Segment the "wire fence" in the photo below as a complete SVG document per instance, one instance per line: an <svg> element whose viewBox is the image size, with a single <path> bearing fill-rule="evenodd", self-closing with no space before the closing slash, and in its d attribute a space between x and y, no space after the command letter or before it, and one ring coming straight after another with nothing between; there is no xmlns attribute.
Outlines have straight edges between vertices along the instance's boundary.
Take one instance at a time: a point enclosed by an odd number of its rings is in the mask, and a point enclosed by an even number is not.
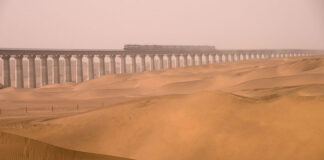
<svg viewBox="0 0 324 160"><path fill-rule="evenodd" d="M52 114L65 113L78 112L82 112L97 109L105 106L104 102L100 104L95 104L97 105L91 104L78 104L62 105L58 104L38 105L27 105L29 104L13 106L10 108L1 108L1 105L0 108L0 117L3 116L23 115L34 114L45 114L43 113Z"/></svg>

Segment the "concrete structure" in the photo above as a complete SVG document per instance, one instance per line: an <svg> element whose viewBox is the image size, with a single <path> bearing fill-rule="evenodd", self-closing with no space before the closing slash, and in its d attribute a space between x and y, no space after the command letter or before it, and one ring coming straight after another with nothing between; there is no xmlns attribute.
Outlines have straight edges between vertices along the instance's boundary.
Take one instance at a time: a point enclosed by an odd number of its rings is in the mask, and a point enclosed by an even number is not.
<svg viewBox="0 0 324 160"><path fill-rule="evenodd" d="M29 88L36 88L36 75L35 60L36 56L34 55L30 55L28 56L29 64Z"/></svg>
<svg viewBox="0 0 324 160"><path fill-rule="evenodd" d="M83 63L82 61L83 55L76 55L77 64L75 65L77 65L76 68L77 72L76 70L76 82L80 83L83 82Z"/></svg>
<svg viewBox="0 0 324 160"><path fill-rule="evenodd" d="M72 82L72 76L74 76L74 80L79 83L84 81L83 64L84 66L83 58L87 58L88 68L88 79L90 80L95 78L95 74L94 70L95 60L98 59L99 63L99 76L104 76L106 73L106 63L105 58L108 57L110 59L109 64L109 74L116 74L116 56L120 61L120 65L119 67L121 75L126 73L126 57L130 57L131 67L130 72L134 73L147 71L145 58L148 57L152 71L157 69L162 70L168 68L176 68L181 66L185 67L189 66L188 62L190 61L191 66L197 65L218 63L221 62L228 62L241 61L253 59L257 59L276 58L298 56L306 56L318 54L324 52L313 50L217 50L212 46L170 46L148 45L141 46L139 45L125 45L125 50L61 50L39 49L0 49L0 56L3 62L2 82L5 87L9 87L24 88L24 75L28 75L28 87L33 88L37 87L37 79L40 79L41 86L54 83L56 84L60 83L63 79L67 82ZM41 78L36 78L36 65L37 57L40 58ZM28 73L24 73L23 62L24 58L28 58ZM15 58L16 71L12 72L10 69L11 58ZM11 74L15 74L15 80L16 84L14 87L12 84ZM139 71L136 67L137 65L136 57L140 58ZM64 66L61 66L60 62L60 58L64 59ZM61 77L61 67L64 72L65 77ZM76 65L72 66L71 63L72 60L76 61ZM155 64L155 58L156 56L159 63ZM76 71L74 75L72 75L72 68ZM51 76L52 82L49 82L49 76ZM52 68L52 71L49 72L48 68ZM203 64L203 56L206 58ZM166 63L164 63L164 56L166 59ZM52 60L52 64L47 62ZM50 67L47 65L53 65Z"/></svg>

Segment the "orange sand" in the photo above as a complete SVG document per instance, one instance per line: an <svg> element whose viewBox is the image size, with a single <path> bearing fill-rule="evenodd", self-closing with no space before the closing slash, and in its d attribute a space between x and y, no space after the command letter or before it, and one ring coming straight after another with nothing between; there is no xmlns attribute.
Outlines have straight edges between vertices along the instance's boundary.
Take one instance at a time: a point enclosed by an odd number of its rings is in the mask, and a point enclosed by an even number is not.
<svg viewBox="0 0 324 160"><path fill-rule="evenodd" d="M41 141L53 145L79 151L147 160L163 160L167 159L190 160L204 159L243 160L285 160L289 159L298 160L303 160L307 159L318 160L324 159L324 56L319 56L264 60L252 60L241 62L200 66L167 70L123 75L110 75L80 84L72 84L52 85L37 89L17 89L9 88L0 90L0 109L4 110L0 118L1 130ZM27 114L20 110L27 104L29 110ZM49 111L52 104L58 109L53 112ZM77 112L73 109L78 103L80 108ZM8 109L16 109L17 113L13 112L7 113Z"/></svg>

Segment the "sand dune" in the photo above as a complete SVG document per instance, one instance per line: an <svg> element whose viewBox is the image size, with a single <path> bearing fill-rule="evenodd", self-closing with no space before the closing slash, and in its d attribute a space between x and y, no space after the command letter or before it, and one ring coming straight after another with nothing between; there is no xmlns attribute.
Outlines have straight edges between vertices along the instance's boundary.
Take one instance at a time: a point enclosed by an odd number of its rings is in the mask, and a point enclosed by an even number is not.
<svg viewBox="0 0 324 160"><path fill-rule="evenodd" d="M271 160L304 159L320 160L324 158L324 116L324 56L305 57L264 60L254 60L224 64L209 65L150 72L122 75L110 75L97 79L79 84L65 84L33 89L21 90L10 88L0 90L0 104L3 109L16 107L28 102L32 107L41 107L50 103L57 105L78 104L89 107L81 112L57 112L51 113L35 112L24 115L6 115L0 116L0 126L3 131L31 138L49 144L79 151L147 160L179 159L180 160L197 159L252 160L267 159ZM102 108L101 103L106 104Z"/></svg>
<svg viewBox="0 0 324 160"><path fill-rule="evenodd" d="M115 157L111 156L95 154L83 152L75 151L58 147L27 138L11 134L2 132L0 132L0 155L1 159L6 160L8 159L13 160L23 160L27 159L38 160L45 160L43 159L52 160L107 160L126 160L126 158Z"/></svg>

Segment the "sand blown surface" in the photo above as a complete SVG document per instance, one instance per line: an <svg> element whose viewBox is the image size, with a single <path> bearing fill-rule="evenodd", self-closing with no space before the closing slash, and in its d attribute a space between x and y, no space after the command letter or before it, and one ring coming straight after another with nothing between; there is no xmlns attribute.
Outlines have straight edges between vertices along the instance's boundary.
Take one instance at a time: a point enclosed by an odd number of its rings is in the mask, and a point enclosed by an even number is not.
<svg viewBox="0 0 324 160"><path fill-rule="evenodd" d="M0 118L2 130L37 140L49 144L79 151L147 160L182 159L224 159L228 160L287 159L310 159L317 160L324 159L324 97L324 57L317 57L259 60L192 67L124 75L110 75L80 84L66 84L34 89L21 90L10 88L0 90L0 101L2 109L14 108L26 103L35 108L47 106L49 102L63 107L68 104L73 105L77 103L89 107L79 112L33 112L26 114L3 114Z"/></svg>

